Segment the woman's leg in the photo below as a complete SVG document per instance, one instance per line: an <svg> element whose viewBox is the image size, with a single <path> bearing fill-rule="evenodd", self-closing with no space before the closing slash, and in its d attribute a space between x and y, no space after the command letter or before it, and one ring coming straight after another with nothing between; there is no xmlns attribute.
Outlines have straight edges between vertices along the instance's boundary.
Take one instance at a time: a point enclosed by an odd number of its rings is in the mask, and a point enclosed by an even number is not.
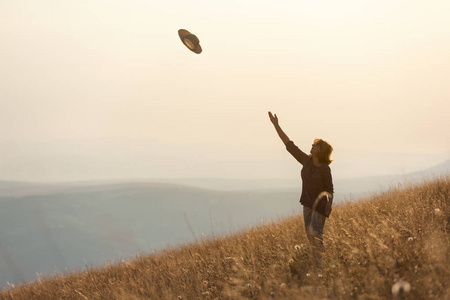
<svg viewBox="0 0 450 300"><path fill-rule="evenodd" d="M303 212L305 224L306 233L309 241L312 247L318 249L322 251L324 250L323 243L323 238L322 240L324 226L326 217L315 211L310 208L303 206Z"/></svg>
<svg viewBox="0 0 450 300"><path fill-rule="evenodd" d="M326 219L326 217L316 211L315 210L312 214L311 225L311 230L313 237L314 242L314 246L320 251L324 251L323 238L323 234L324 226Z"/></svg>
<svg viewBox="0 0 450 300"><path fill-rule="evenodd" d="M303 207L303 213L305 226L305 230L308 237L309 240L309 232L311 224L312 213L312 209L308 207L304 206Z"/></svg>

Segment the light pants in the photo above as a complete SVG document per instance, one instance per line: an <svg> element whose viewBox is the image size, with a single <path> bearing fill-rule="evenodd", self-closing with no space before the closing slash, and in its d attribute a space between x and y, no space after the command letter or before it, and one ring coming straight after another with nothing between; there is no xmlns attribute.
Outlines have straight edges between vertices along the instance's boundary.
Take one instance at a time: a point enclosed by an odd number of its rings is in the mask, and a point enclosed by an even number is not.
<svg viewBox="0 0 450 300"><path fill-rule="evenodd" d="M326 218L326 217L310 208L305 206L303 206L303 213L305 225L306 232L308 236L318 237L316 238L322 239L324 226Z"/></svg>

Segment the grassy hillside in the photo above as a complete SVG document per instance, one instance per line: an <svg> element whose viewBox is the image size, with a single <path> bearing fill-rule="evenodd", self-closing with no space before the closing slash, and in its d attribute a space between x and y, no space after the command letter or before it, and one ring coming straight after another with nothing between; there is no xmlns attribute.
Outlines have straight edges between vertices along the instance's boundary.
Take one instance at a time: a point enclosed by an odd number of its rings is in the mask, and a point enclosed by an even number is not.
<svg viewBox="0 0 450 300"><path fill-rule="evenodd" d="M297 216L271 223L233 235L199 242L142 256L124 263L48 279L3 291L0 295L0 299L248 299L277 299L281 298L298 299L387 299L392 297L392 287L396 282L406 281L412 286L405 299L449 299L450 292L450 177L371 196L368 200L336 207L326 224L324 239L326 251L320 262L311 255L301 216Z"/></svg>

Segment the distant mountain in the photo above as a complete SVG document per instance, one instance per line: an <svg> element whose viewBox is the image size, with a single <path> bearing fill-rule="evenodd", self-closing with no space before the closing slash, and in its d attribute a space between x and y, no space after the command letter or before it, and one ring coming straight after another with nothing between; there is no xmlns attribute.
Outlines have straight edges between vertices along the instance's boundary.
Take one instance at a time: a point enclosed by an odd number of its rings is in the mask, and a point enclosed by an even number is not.
<svg viewBox="0 0 450 300"><path fill-rule="evenodd" d="M446 161L433 167L420 171L412 173L408 175L411 178L420 179L424 177L432 177L450 174L450 160L446 160Z"/></svg>
<svg viewBox="0 0 450 300"><path fill-rule="evenodd" d="M376 192L387 190L390 188L394 188L405 184L418 182L436 177L450 175L450 160L449 160L430 168L409 174L401 175L383 176L355 178L335 181L335 190L340 191L341 195L344 199L353 199Z"/></svg>
<svg viewBox="0 0 450 300"><path fill-rule="evenodd" d="M46 183L30 182L8 181L0 181L0 197L7 197L12 196L19 197L29 195L40 195L71 191L116 189L119 188L153 184L173 184L213 190L224 191L264 190L268 191L275 190L299 190L301 187L301 179L300 177L292 179L241 179L219 178L165 178L139 179L127 181L122 180L86 181L59 183ZM406 174L399 175L359 177L344 179L335 178L334 182L343 187L336 190L343 194L359 192L370 192L385 188L390 188L393 179L396 182L401 182L407 180L418 180L450 173L450 159L437 165L424 170Z"/></svg>
<svg viewBox="0 0 450 300"><path fill-rule="evenodd" d="M335 178L334 183L338 186L334 189L343 197L352 194L370 193L392 187L402 182L409 181L419 181L427 178L450 174L450 159L437 165L421 171L401 175L379 176L359 177L355 178L343 179ZM221 190L225 191L236 190L301 190L301 181L300 176L296 179L223 179L219 178L159 179L154 179L152 181L178 184L215 190Z"/></svg>
<svg viewBox="0 0 450 300"><path fill-rule="evenodd" d="M8 282L15 283L36 279L36 274L50 274L56 271L76 270L91 265L102 265L107 261L130 257L141 251L148 252L162 247L239 229L268 220L292 214L299 211L298 192L255 192L243 191L223 192L169 184L142 183L138 184L125 184L71 188L51 194L31 195L20 197L0 197L0 284L4 285Z"/></svg>

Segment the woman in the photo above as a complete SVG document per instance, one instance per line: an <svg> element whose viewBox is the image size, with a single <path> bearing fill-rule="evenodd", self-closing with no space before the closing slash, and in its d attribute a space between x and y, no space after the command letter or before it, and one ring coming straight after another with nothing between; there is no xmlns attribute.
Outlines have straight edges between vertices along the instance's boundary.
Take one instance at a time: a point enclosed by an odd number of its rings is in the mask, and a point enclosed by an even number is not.
<svg viewBox="0 0 450 300"><path fill-rule="evenodd" d="M332 209L333 193L334 192L331 173L329 165L332 161L331 156L333 149L327 142L320 139L315 139L309 155L300 150L288 137L282 130L279 125L277 116L269 112L269 117L282 141L286 145L287 151L291 153L298 162L303 165L301 173L302 183L302 192L300 202L303 206L303 212L307 237L311 245L319 250L323 250L323 230L326 218L330 215Z"/></svg>

